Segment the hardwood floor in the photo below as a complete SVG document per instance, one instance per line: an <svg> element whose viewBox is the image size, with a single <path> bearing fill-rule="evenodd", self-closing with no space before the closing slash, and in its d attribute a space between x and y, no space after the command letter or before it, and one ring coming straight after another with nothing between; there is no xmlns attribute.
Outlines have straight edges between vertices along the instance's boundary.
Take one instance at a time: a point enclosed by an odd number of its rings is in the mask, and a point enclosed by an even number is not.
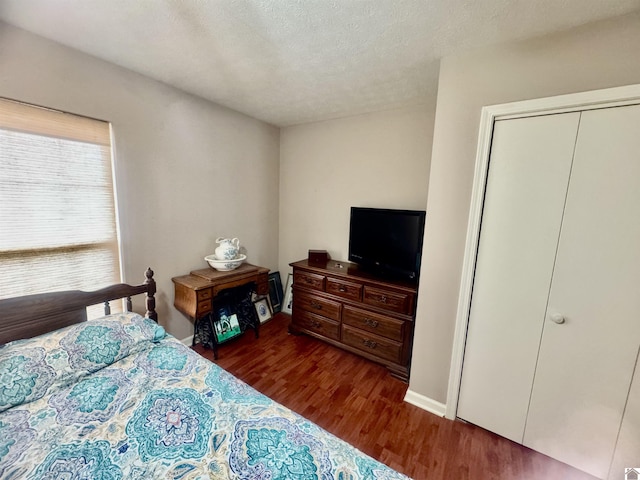
<svg viewBox="0 0 640 480"><path fill-rule="evenodd" d="M387 370L383 367L309 337L288 335L289 316L279 314L260 328L260 338L256 339L252 332L247 332L239 339L221 346L216 363L269 397L295 411L369 455L416 480L480 479L485 480L529 479L534 480L593 480L591 476L473 425L441 418L403 401L408 385L390 376ZM213 360L212 351L197 345L193 348L207 358Z"/></svg>

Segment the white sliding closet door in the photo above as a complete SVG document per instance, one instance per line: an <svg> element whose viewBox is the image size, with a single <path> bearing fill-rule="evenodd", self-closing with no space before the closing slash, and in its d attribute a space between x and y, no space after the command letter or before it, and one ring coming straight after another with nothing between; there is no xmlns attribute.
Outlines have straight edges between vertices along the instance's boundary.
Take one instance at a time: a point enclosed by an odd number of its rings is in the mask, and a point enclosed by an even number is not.
<svg viewBox="0 0 640 480"><path fill-rule="evenodd" d="M630 390L617 443L613 461L609 473L609 480L618 480L624 477L625 468L634 468L640 465L639 461L640 456L640 365L637 361L636 366L635 375Z"/></svg>
<svg viewBox="0 0 640 480"><path fill-rule="evenodd" d="M558 240L580 113L559 114L499 121L495 123L471 306L457 415L462 418L520 443L522 440Z"/></svg>
<svg viewBox="0 0 640 480"><path fill-rule="evenodd" d="M582 112L547 311L524 438L524 445L582 469L600 478L606 477L616 443L640 342L640 105ZM565 321L559 324L552 320L552 315L560 315Z"/></svg>

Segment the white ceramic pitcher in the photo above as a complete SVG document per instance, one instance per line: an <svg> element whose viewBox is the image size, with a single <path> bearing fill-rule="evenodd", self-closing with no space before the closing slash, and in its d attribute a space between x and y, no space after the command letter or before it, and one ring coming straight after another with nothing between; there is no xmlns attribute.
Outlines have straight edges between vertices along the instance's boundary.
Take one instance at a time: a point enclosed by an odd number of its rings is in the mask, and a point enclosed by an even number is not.
<svg viewBox="0 0 640 480"><path fill-rule="evenodd" d="M229 239L221 237L216 238L216 243L220 245L215 249L215 254L218 259L223 260L230 260L236 258L238 254L239 250L239 239L237 238Z"/></svg>

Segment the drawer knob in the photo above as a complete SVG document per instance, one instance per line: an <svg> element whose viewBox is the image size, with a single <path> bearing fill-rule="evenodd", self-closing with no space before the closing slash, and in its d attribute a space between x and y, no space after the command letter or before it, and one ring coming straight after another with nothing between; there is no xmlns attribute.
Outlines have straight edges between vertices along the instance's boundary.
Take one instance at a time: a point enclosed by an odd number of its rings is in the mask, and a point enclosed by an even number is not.
<svg viewBox="0 0 640 480"><path fill-rule="evenodd" d="M376 327L380 324L375 320L372 320L368 318L365 318L364 321L365 324L373 328L378 328Z"/></svg>
<svg viewBox="0 0 640 480"><path fill-rule="evenodd" d="M315 320L314 320L310 323L312 323L312 326L316 328L320 328L321 327L321 323L319 321Z"/></svg>
<svg viewBox="0 0 640 480"><path fill-rule="evenodd" d="M322 305L314 301L311 301L311 307L315 309L320 310L322 309Z"/></svg>
<svg viewBox="0 0 640 480"><path fill-rule="evenodd" d="M306 277L304 277L304 281L308 284L312 284L313 282L314 281L310 278Z"/></svg>
<svg viewBox="0 0 640 480"><path fill-rule="evenodd" d="M345 286L340 285L338 289L341 292L347 292L347 288L343 287Z"/></svg>
<svg viewBox="0 0 640 480"><path fill-rule="evenodd" d="M378 298L379 302L386 304L387 302L387 297L383 295L379 295Z"/></svg>
<svg viewBox="0 0 640 480"><path fill-rule="evenodd" d="M367 347L371 349L375 349L377 347L377 343L373 341L366 339L367 340L363 340L363 344Z"/></svg>

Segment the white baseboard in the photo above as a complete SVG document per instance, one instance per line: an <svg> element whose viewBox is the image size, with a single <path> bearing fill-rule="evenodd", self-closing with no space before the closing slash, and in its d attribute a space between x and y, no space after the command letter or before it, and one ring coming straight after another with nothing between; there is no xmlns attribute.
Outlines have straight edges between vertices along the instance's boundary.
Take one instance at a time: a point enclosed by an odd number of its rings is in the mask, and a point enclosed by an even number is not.
<svg viewBox="0 0 640 480"><path fill-rule="evenodd" d="M193 341L194 335L192 335L190 336L185 338L181 340L180 341L180 342L189 347L191 347Z"/></svg>
<svg viewBox="0 0 640 480"><path fill-rule="evenodd" d="M446 410L446 405L440 402L434 400L430 398L417 393L410 390L407 390L404 401L436 415L444 418Z"/></svg>

